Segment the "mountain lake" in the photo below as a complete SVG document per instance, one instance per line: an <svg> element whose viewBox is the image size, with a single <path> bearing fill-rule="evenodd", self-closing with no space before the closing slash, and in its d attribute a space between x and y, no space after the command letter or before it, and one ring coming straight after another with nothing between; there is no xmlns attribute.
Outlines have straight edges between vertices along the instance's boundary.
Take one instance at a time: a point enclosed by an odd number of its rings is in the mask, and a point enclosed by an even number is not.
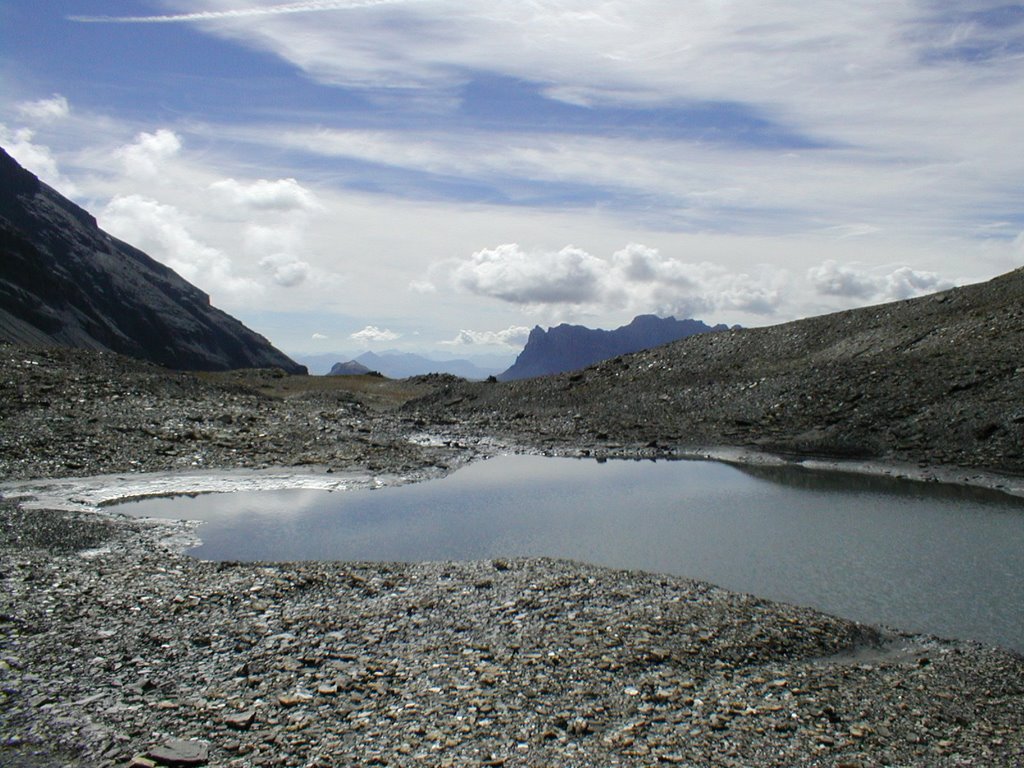
<svg viewBox="0 0 1024 768"><path fill-rule="evenodd" d="M843 617L905 630L984 642L1024 651L1024 500L995 492L950 485L783 467L742 467L711 461L605 461L515 455L478 461L440 480L368 490L297 490L240 492L146 499L116 505L113 509L133 516L201 520L201 545L189 553L205 560L433 561L546 556L684 576L770 599L810 606Z"/></svg>

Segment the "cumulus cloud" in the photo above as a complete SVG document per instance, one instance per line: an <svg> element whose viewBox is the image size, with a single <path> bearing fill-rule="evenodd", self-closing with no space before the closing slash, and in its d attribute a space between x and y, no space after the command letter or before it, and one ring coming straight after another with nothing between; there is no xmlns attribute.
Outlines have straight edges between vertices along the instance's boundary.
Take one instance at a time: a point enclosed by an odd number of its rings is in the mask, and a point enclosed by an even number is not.
<svg viewBox="0 0 1024 768"><path fill-rule="evenodd" d="M267 226L252 224L245 227L243 238L243 249L251 257L258 260L259 265L277 285L284 287L295 287L305 282L311 271L311 265L296 254L301 246L302 234L296 227L283 224L279 226Z"/></svg>
<svg viewBox="0 0 1024 768"><path fill-rule="evenodd" d="M178 154L182 147L181 139L172 131L167 129L159 129L152 133L142 132L137 135L133 143L122 146L115 151L115 156L119 158L126 173L132 177L148 178L157 176L163 163Z"/></svg>
<svg viewBox="0 0 1024 768"><path fill-rule="evenodd" d="M254 281L235 275L230 257L220 250L200 241L191 233L187 217L175 207L138 195L113 197L100 216L101 226L111 233L145 251L180 274L184 278L211 294L224 293L236 296L252 295L260 288Z"/></svg>
<svg viewBox="0 0 1024 768"><path fill-rule="evenodd" d="M953 288L955 284L931 272L916 271L908 267L901 267L885 276L885 295L894 299L904 299Z"/></svg>
<svg viewBox="0 0 1024 768"><path fill-rule="evenodd" d="M528 251L515 244L506 244L476 252L471 257L453 265L451 275L453 285L462 290L526 307L548 307L562 314L578 311L626 310L693 317L727 309L759 315L770 315L779 307L783 270L760 267L755 274L732 272L719 265L707 262L692 263L662 254L656 249L634 243L606 258L594 255L571 245L557 251Z"/></svg>
<svg viewBox="0 0 1024 768"><path fill-rule="evenodd" d="M879 301L905 299L951 288L956 284L932 272L915 270L906 266L887 272L857 264L841 264L834 260L827 260L820 265L807 271L807 277L818 294L850 298Z"/></svg>
<svg viewBox="0 0 1024 768"><path fill-rule="evenodd" d="M314 332L311 337L311 339L317 341L328 340L329 336L319 332Z"/></svg>
<svg viewBox="0 0 1024 768"><path fill-rule="evenodd" d="M512 326L503 330L495 331L485 331L461 330L455 338L440 343L451 346L502 346L517 348L524 346L528 339L531 328L524 326Z"/></svg>
<svg viewBox="0 0 1024 768"><path fill-rule="evenodd" d="M262 258L259 263L260 267L267 271L276 284L283 287L294 287L304 283L310 272L310 266L307 262L296 259L286 254L275 254Z"/></svg>
<svg viewBox="0 0 1024 768"><path fill-rule="evenodd" d="M24 102L17 105L18 112L26 119L41 122L51 122L65 118L70 114L70 107L66 97L55 93L51 98L28 102Z"/></svg>
<svg viewBox="0 0 1024 768"><path fill-rule="evenodd" d="M238 208L250 211L274 211L279 212L306 211L317 209L319 205L314 194L305 188L293 178L278 179L273 181L262 179L246 184L231 178L211 183L210 189L226 202Z"/></svg>
<svg viewBox="0 0 1024 768"><path fill-rule="evenodd" d="M392 341L401 337L401 334L396 333L388 329L382 329L372 325L369 325L360 331L351 334L349 338L356 341L364 343L387 341Z"/></svg>
<svg viewBox="0 0 1024 768"><path fill-rule="evenodd" d="M808 270L808 278L819 294L857 298L868 298L874 296L878 291L879 287L876 279L863 270L841 265L836 260L827 260L819 266Z"/></svg>
<svg viewBox="0 0 1024 768"><path fill-rule="evenodd" d="M592 302L601 289L603 266L601 260L571 245L556 252L522 250L517 244L504 244L492 249L485 249L475 253L466 261L456 266L453 275L456 286L469 292L519 304L583 304Z"/></svg>

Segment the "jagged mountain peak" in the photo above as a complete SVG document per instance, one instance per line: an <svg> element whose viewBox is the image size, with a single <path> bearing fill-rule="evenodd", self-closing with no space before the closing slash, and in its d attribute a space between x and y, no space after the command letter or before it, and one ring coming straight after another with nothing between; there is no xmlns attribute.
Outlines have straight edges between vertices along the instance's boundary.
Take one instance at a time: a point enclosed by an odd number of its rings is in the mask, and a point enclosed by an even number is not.
<svg viewBox="0 0 1024 768"><path fill-rule="evenodd" d="M693 335L715 331L728 330L726 325L710 326L701 321L690 319L678 320L673 317L662 318L655 315L638 315L628 324L613 330L593 329L580 325L561 324L545 330L538 325L531 331L526 345L511 367L498 376L499 380L514 380L559 373L583 368L613 357L655 347Z"/></svg>

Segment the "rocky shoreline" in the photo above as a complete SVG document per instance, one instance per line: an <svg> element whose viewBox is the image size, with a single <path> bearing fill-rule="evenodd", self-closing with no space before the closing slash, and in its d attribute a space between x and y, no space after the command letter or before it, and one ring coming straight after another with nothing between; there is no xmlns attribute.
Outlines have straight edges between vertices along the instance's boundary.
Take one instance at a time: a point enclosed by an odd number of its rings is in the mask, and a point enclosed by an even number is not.
<svg viewBox="0 0 1024 768"><path fill-rule="evenodd" d="M0 765L35 767L189 765L258 766L438 765L543 766L1013 766L1024 757L1024 658L1003 650L875 628L677 578L549 560L501 560L466 563L208 563L181 554L195 534L189 524L132 520L92 510L104 499L81 484L54 488L40 508L11 499L28 486L52 486L51 477L113 475L128 488L140 472L194 473L249 467L294 482L349 484L405 481L435 476L514 441L533 451L669 457L698 449L681 444L553 430L554 417L517 415L518 410L462 411L452 401L465 385L440 376L353 392L314 378L295 381L268 371L195 378L107 354L0 348L0 470L5 498L0 504ZM900 469L856 458L864 470L999 479L980 470L913 462ZM723 449L718 458L765 460L756 445Z"/></svg>

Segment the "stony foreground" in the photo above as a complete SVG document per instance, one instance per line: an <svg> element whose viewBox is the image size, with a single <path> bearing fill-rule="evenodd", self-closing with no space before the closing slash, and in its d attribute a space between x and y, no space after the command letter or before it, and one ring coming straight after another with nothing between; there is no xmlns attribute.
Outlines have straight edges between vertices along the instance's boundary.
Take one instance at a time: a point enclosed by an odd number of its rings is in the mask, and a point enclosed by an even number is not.
<svg viewBox="0 0 1024 768"><path fill-rule="evenodd" d="M150 765L329 766L375 765L636 766L1014 766L1024 757L1024 660L1011 654L964 644L897 636L803 609L770 603L683 579L542 560L417 564L248 564L199 562L176 553L183 527L90 515L19 509L5 502L2 531L0 633L0 764L14 766L146 766Z"/></svg>

